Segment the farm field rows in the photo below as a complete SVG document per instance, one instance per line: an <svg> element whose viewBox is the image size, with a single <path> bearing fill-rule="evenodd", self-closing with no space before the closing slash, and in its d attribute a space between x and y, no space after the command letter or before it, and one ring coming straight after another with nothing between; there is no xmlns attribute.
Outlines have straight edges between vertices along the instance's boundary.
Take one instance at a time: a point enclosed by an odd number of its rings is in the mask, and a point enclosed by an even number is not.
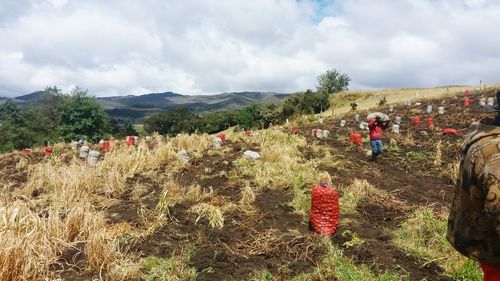
<svg viewBox="0 0 500 281"><path fill-rule="evenodd" d="M493 89L471 94L474 104L469 108L463 108L463 94L432 100L420 100L421 106L396 105L389 117L402 116L401 134L384 133L385 151L378 163L369 162L367 134L361 147L350 144L348 136L351 131L360 131L354 119L356 113L365 118L367 112L350 112L342 116L327 117L323 125L303 119L293 124L261 131L249 137L241 133L227 134L222 149L213 149L213 135L183 135L160 142L141 142L132 149L118 142L96 167L87 166L67 145L56 145L52 156L48 158L35 151L29 157L16 152L0 155L1 216L0 227L0 280L9 280L325 280L481 280L477 265L456 253L445 240L446 221L458 167L457 154L469 123L487 116L478 104L479 97L493 97ZM326 178L340 193L340 223L336 233L330 240L309 231L308 220L311 187ZM435 129L426 128L425 106L432 104ZM328 138L318 139L310 135L313 128L328 129L331 133ZM241 157L245 150L259 151L261 158L252 162ZM412 127L410 117L420 115L424 123L418 128ZM460 130L458 135L443 135L441 128L452 127ZM177 153L182 149L188 150L191 160L185 163ZM436 114L438 105L445 107L445 115ZM291 125L299 128L298 134L290 134ZM339 127L340 119L347 120L347 127ZM387 106L377 109L388 113Z"/></svg>

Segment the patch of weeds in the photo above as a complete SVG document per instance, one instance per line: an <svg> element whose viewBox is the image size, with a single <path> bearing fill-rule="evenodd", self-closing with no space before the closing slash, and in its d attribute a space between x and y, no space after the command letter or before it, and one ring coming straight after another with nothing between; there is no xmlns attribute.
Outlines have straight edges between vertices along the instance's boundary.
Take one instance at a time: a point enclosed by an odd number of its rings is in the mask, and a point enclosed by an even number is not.
<svg viewBox="0 0 500 281"><path fill-rule="evenodd" d="M150 281L159 281L182 280L195 280L197 275L196 269L188 266L189 261L196 248L192 247L181 256L179 257L164 258L154 257L148 257L142 260L143 270L144 275L145 273L145 280Z"/></svg>
<svg viewBox="0 0 500 281"><path fill-rule="evenodd" d="M264 269L260 271L254 273L250 280L253 281L269 281L273 280L272 275L267 269Z"/></svg>
<svg viewBox="0 0 500 281"><path fill-rule="evenodd" d="M465 276L472 279L461 279L464 280L482 280L474 278L481 275L479 267L476 265L468 263L468 259L459 254L446 240L447 220L436 215L432 209L426 207L422 207L413 212L401 225L401 227L394 232L394 243L411 256L431 262L435 262L445 270L445 274L451 277L458 277Z"/></svg>
<svg viewBox="0 0 500 281"><path fill-rule="evenodd" d="M354 233L349 230L346 230L341 234L343 238L344 238L349 235L351 238L351 240L350 241L346 241L343 245L344 246L347 248L354 246L358 246L363 244L366 242L358 236L357 233Z"/></svg>
<svg viewBox="0 0 500 281"><path fill-rule="evenodd" d="M323 280L332 280L339 279L345 281L356 281L360 280L371 281L406 280L410 280L410 276L401 275L394 272L388 271L380 273L375 273L370 270L368 266L364 265L356 265L351 259L344 256L343 251L334 245L329 238L323 238L323 245L327 248L327 252L321 263L310 273L302 273L291 280L296 281Z"/></svg>
<svg viewBox="0 0 500 281"><path fill-rule="evenodd" d="M415 162L420 161L426 159L426 155L422 152L418 151L411 151L407 153L406 152L406 156L410 162Z"/></svg>
<svg viewBox="0 0 500 281"><path fill-rule="evenodd" d="M300 214L306 217L309 213L311 205L310 190L304 190L296 189L298 190L294 190L294 196L292 200L289 204L291 206L295 209L295 212Z"/></svg>
<svg viewBox="0 0 500 281"><path fill-rule="evenodd" d="M454 271L451 276L453 280L469 281L470 280L475 281L479 281L483 280L483 276L481 272L482 272L479 268L478 263L470 259L467 259L465 263Z"/></svg>
<svg viewBox="0 0 500 281"><path fill-rule="evenodd" d="M389 145L387 147L387 151L392 152L400 152L401 150L399 146L395 140L391 140L389 143Z"/></svg>

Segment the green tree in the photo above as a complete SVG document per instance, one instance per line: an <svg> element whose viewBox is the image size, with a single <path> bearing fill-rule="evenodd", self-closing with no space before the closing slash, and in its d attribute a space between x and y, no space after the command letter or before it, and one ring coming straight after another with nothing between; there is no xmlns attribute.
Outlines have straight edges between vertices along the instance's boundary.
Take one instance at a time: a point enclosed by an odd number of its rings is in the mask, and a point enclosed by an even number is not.
<svg viewBox="0 0 500 281"><path fill-rule="evenodd" d="M55 86L51 87L47 87L41 96L37 99L36 103L30 104L30 110L35 116L35 121L32 125L33 129L43 136L44 139L52 140L54 141L60 139L60 135L58 130L60 123L60 109L68 99L68 96L64 95L60 89Z"/></svg>
<svg viewBox="0 0 500 281"><path fill-rule="evenodd" d="M199 126L199 119L197 115L191 113L186 109L183 108L170 111L160 112L152 115L144 121L144 130L148 133L157 132L161 134L175 135L179 133L192 133L196 132Z"/></svg>
<svg viewBox="0 0 500 281"><path fill-rule="evenodd" d="M59 130L62 137L65 141L75 140L81 138L86 138L91 141L95 142L102 138L106 132L107 125L107 115L95 99L89 96L86 90L77 88L72 91L68 101L61 106L60 111L60 121Z"/></svg>
<svg viewBox="0 0 500 281"><path fill-rule="evenodd" d="M199 117L198 131L203 132L210 133L210 134L219 132L237 124L235 117L235 112L215 112L201 115Z"/></svg>
<svg viewBox="0 0 500 281"><path fill-rule="evenodd" d="M3 152L9 151L15 149L21 149L30 147L37 142L37 135L36 131L32 129L30 125L33 124L36 118L31 111L22 111L10 100L8 100L0 106L0 151Z"/></svg>
<svg viewBox="0 0 500 281"><path fill-rule="evenodd" d="M343 73L340 73L335 69L325 71L327 72L317 77L318 82L317 91L322 93L329 94L334 94L339 92L348 90L349 83L351 79L348 75Z"/></svg>
<svg viewBox="0 0 500 281"><path fill-rule="evenodd" d="M110 118L108 122L109 124L111 135L116 138L121 139L127 136L128 136L135 135L133 136L139 135L137 131L130 122L124 121L119 119L111 118ZM104 137L108 137L106 134Z"/></svg>
<svg viewBox="0 0 500 281"><path fill-rule="evenodd" d="M243 130L248 130L256 126L256 122L257 122L259 118L257 109L257 105L253 104L245 107L236 114L236 120L240 128L245 129Z"/></svg>

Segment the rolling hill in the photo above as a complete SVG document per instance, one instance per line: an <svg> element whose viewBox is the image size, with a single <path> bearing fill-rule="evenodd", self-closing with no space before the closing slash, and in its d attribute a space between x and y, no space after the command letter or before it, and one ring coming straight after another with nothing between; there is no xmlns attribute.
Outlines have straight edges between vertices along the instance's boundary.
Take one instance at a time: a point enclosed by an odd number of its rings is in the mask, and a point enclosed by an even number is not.
<svg viewBox="0 0 500 281"><path fill-rule="evenodd" d="M288 94L265 92L239 92L225 93L214 95L186 95L170 92L165 92L161 93L154 93L136 96L134 95L107 97L98 97L97 100L103 107L108 114L113 117L130 121L135 123L140 122L146 117L158 111L165 110L170 110L178 108L185 108L192 112L202 113L203 112L228 111L240 109L247 105L257 103L269 104L278 102L288 96ZM13 101L19 105L26 106L32 103L37 102L44 91L39 91L14 98ZM1 103L4 98L0 98Z"/></svg>

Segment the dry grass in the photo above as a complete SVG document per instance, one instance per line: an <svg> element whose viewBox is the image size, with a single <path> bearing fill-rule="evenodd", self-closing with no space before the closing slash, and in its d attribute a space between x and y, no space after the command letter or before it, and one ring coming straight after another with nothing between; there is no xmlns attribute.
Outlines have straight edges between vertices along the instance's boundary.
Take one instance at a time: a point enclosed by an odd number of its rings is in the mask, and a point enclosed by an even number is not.
<svg viewBox="0 0 500 281"><path fill-rule="evenodd" d="M251 208L256 198L255 192L254 191L252 187L251 188L248 182L246 186L242 188L241 192L241 196L242 196L239 202L239 204L245 207L246 208Z"/></svg>
<svg viewBox="0 0 500 281"><path fill-rule="evenodd" d="M446 177L444 178L448 179L451 184L456 185L459 178L460 163L457 159L456 161L447 165L441 173L441 176Z"/></svg>
<svg viewBox="0 0 500 281"><path fill-rule="evenodd" d="M275 130L268 130L263 132L258 143L261 148L261 159L257 161L251 161L244 159L239 159L234 163L237 168L238 176L248 176L253 178L253 182L257 188L283 189L289 187L300 190L306 187L310 187L316 183L320 178L330 178L329 174L324 172L318 173L315 169L318 163L310 162L304 163L302 155L299 150L299 147L306 146L306 141L304 137L292 135Z"/></svg>
<svg viewBox="0 0 500 281"><path fill-rule="evenodd" d="M442 143L440 139L436 144L436 150L434 156L434 165L440 167L443 161L442 150Z"/></svg>
<svg viewBox="0 0 500 281"><path fill-rule="evenodd" d="M37 280L54 274L49 271L49 267L57 262L58 256L62 251L78 241L83 241L87 243L92 243L92 234L104 227L104 221L102 214L96 213L82 206L78 205L67 213L65 219L61 219L63 215L58 211L48 209L45 217L41 217L24 204L20 202L15 202L11 205L0 209L0 215L2 219L0 223L0 265L0 280ZM102 259L96 256L95 261L100 264L97 268L94 263L89 265L92 269L97 270L102 266Z"/></svg>
<svg viewBox="0 0 500 281"><path fill-rule="evenodd" d="M213 228L222 228L224 225L224 218L223 211L219 208L210 204L206 203L200 203L196 205L194 205L191 209L191 211L197 214L198 216L195 222L197 223L200 219L205 218L207 218L210 226Z"/></svg>
<svg viewBox="0 0 500 281"><path fill-rule="evenodd" d="M235 250L234 250L238 255L245 257L249 255L255 256L259 255L279 257L284 263L292 263L313 261L314 255L321 251L321 237L316 235L303 235L297 232L291 231L283 233L275 229L270 229L243 241L239 241Z"/></svg>
<svg viewBox="0 0 500 281"><path fill-rule="evenodd" d="M414 146L415 144L413 137L413 132L410 131L412 130L408 130L406 134L406 135L401 142L403 145L410 146Z"/></svg>
<svg viewBox="0 0 500 281"><path fill-rule="evenodd" d="M387 193L381 190L376 188L365 180L355 179L353 183L347 187L343 189L343 195L340 199L340 207L343 213L354 214L357 212L356 209L361 202L366 198L376 199L378 197L388 197Z"/></svg>
<svg viewBox="0 0 500 281"><path fill-rule="evenodd" d="M192 185L185 187L181 187L178 183L171 179L164 182L163 191L159 199L156 209L160 214L165 213L169 215L169 208L179 203L186 202L198 202L204 199L213 195L213 191L211 188L207 190L198 185Z"/></svg>
<svg viewBox="0 0 500 281"><path fill-rule="evenodd" d="M25 159L17 163L16 170L28 169L28 181L13 192L3 191L1 198L3 206L0 210L0 256L0 280L38 280L57 278L57 273L49 270L50 266L57 263L60 255L64 250L79 244L83 244L87 270L97 271L102 278L109 280L122 280L139 279L141 273L137 266L131 266L137 258L120 251L118 242L127 233L139 237L144 237L152 233L166 222L161 214L155 215L141 207L138 212L144 223L144 229L137 229L127 225L110 225L106 223L104 214L94 210L93 205L109 206L109 200L117 200L131 188L126 181L138 177L132 187L138 188L130 193L134 198L145 192L148 186L141 182L142 178L152 179L154 183L164 187L164 193L158 205L159 213L165 212L166 208L174 204L187 201L198 202L212 194L212 190L205 190L199 186L192 186L182 189L171 180L171 175L188 165L179 160L178 153L180 149L187 149L193 158L200 157L211 145L210 138L206 135L199 136L181 136L155 144L140 142L136 147L130 148L120 143L115 144L112 149L97 166L92 167L74 157L74 152L61 147L52 157L31 165ZM216 227L221 227L223 223L222 211L219 215L216 210L199 206L200 215L207 215ZM36 198L31 198L32 191L44 191Z"/></svg>

